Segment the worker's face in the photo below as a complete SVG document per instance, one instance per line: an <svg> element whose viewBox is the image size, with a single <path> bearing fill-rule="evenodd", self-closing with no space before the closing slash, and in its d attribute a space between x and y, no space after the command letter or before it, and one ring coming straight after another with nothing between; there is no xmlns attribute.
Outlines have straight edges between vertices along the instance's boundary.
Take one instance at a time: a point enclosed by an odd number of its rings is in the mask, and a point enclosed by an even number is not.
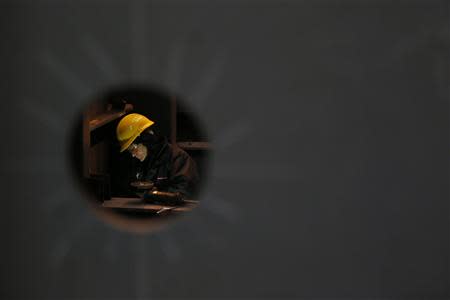
<svg viewBox="0 0 450 300"><path fill-rule="evenodd" d="M144 161L147 155L147 147L141 143L137 144L132 143L127 149L128 152L134 157L140 160L141 162Z"/></svg>

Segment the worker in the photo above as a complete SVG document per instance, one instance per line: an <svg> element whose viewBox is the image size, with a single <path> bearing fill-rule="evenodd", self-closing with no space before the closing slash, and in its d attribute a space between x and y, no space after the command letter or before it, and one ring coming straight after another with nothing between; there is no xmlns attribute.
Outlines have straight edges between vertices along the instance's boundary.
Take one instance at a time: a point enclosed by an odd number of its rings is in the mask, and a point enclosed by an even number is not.
<svg viewBox="0 0 450 300"><path fill-rule="evenodd" d="M149 181L153 183L158 191L174 193L178 193L184 198L192 198L198 179L197 167L194 160L183 150L176 145L168 143L167 138L162 136L158 135L154 129L154 122L141 114L132 113L123 117L118 124L116 131L117 139L120 145L120 152L126 151L135 158L134 172L136 181Z"/></svg>

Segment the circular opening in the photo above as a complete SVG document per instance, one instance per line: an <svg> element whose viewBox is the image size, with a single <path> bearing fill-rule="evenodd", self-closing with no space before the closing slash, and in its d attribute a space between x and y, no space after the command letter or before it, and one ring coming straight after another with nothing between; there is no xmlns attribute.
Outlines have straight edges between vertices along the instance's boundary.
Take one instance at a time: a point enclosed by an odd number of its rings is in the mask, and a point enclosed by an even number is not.
<svg viewBox="0 0 450 300"><path fill-rule="evenodd" d="M179 97L165 93L155 89L139 87L127 87L114 89L100 95L88 103L79 114L78 120L73 129L70 148L74 175L87 197L90 206L101 219L119 229L134 232L151 232L162 228L177 217L187 214L200 204L199 197L205 182L210 146L205 131L191 109L185 105Z"/></svg>

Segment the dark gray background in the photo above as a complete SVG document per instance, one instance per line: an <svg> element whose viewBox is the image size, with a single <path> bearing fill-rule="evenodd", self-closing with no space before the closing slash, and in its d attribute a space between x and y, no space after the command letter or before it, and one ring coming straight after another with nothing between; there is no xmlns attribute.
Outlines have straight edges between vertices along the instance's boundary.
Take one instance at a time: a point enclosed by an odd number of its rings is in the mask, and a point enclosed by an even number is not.
<svg viewBox="0 0 450 300"><path fill-rule="evenodd" d="M447 299L449 295L449 95L448 90L449 14L448 1L185 1L5 1L0 4L2 117L0 121L2 136L1 164L2 192L0 294L3 298L50 298L245 297L336 297L357 299L367 297ZM201 207L192 214L159 233L143 237L119 231L100 221L89 209L71 174L67 148L73 123L83 105L95 95L117 85L131 83L152 84L182 96L205 124L215 149Z"/></svg>

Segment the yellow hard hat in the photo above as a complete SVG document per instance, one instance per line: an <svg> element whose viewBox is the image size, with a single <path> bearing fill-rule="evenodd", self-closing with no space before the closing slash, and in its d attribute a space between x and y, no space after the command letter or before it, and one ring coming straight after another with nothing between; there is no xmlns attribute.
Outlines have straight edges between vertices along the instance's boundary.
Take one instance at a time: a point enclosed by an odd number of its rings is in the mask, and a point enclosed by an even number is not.
<svg viewBox="0 0 450 300"><path fill-rule="evenodd" d="M121 119L116 129L116 135L118 140L120 144L120 152L125 151L142 132L147 128L155 123L143 115L135 113L127 115Z"/></svg>

